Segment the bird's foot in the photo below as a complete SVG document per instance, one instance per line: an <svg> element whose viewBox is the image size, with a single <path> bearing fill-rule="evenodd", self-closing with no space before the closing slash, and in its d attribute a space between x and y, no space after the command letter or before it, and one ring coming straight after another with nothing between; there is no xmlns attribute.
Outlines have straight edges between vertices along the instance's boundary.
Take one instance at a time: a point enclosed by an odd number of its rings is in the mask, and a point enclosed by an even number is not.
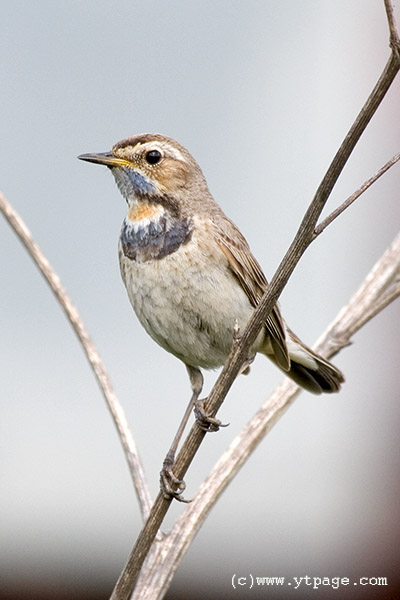
<svg viewBox="0 0 400 600"><path fill-rule="evenodd" d="M205 400L198 400L194 406L194 410L196 421L199 426L203 431L208 432L214 432L218 431L222 427L227 427L230 423L224 424L219 420L209 414L208 414L205 408Z"/></svg>
<svg viewBox="0 0 400 600"><path fill-rule="evenodd" d="M187 486L183 480L176 477L173 472L175 455L168 453L163 463L162 469L160 473L160 489L165 499L169 499L173 498L181 502L187 503L191 500L187 500L181 495Z"/></svg>

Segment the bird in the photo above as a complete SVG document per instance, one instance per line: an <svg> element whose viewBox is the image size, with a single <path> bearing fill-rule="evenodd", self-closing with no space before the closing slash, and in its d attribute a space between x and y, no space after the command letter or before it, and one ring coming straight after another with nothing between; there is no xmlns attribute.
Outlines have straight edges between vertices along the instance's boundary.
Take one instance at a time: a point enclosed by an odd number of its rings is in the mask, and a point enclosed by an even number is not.
<svg viewBox="0 0 400 600"><path fill-rule="evenodd" d="M186 484L174 475L173 466L180 438L193 409L199 425L207 431L216 431L222 425L220 421L206 414L200 395L203 387L202 370L215 369L224 365L231 350L236 332L244 330L268 285L264 272L252 253L246 239L213 198L201 168L186 148L173 139L158 133L143 133L118 141L109 152L81 154L78 159L109 167L129 210L122 224L118 248L121 275L131 304L141 324L154 341L183 362L188 372L192 395L177 433L164 461L160 481L164 497L185 501L182 494ZM258 353L265 355L282 371L304 389L315 394L338 392L345 379L339 369L305 345L287 326L277 303L264 324L250 351L244 372Z"/></svg>

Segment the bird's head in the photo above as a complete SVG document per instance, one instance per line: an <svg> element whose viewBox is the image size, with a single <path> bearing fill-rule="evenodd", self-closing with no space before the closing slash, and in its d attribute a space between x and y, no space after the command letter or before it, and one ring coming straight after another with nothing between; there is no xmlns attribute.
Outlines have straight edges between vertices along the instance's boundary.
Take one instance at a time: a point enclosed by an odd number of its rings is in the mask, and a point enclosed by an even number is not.
<svg viewBox="0 0 400 600"><path fill-rule="evenodd" d="M181 208L186 204L188 198L195 198L205 191L209 193L205 179L200 168L188 151L175 140L159 134L141 134L123 140L115 144L110 152L79 155L79 159L107 166L111 169L121 193L126 200L129 206L142 201L166 204L170 203Z"/></svg>

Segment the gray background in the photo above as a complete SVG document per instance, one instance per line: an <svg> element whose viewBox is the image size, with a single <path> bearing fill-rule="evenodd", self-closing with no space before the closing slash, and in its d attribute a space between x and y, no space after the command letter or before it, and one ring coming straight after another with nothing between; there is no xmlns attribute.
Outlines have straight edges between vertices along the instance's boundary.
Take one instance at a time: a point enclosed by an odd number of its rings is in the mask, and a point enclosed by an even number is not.
<svg viewBox="0 0 400 600"><path fill-rule="evenodd" d="M358 0L216 1L93 2L1 2L0 43L0 187L22 216L77 305L111 375L113 385L124 406L144 462L153 494L157 491L159 469L189 395L188 377L180 362L157 347L136 322L119 276L116 245L125 206L107 170L75 160L79 153L108 150L119 139L148 130L175 137L191 151L203 169L214 196L247 237L267 276L271 276L293 237L302 216L333 155L377 79L389 55L383 2ZM218 503L183 562L174 582L173 596L232 597L231 574L278 576L388 576L390 588L343 589L331 597L382 598L395 591L399 562L399 303L367 325L335 360L348 379L340 395L317 398L304 393L267 438ZM129 475L114 428L96 384L67 321L31 261L4 220L0 219L1 520L2 588L27 588L41 597L106 597L140 529L140 518ZM396 234L400 222L398 165L323 234L305 255L280 299L289 326L311 344L353 293ZM225 447L282 378L278 370L260 356L248 376L238 379L220 413L231 426L206 439L186 479L189 497ZM328 205L332 209L399 150L399 82L395 83L348 164ZM303 597L287 588L269 597ZM176 504L167 522L182 511ZM217 374L206 376L207 391Z"/></svg>

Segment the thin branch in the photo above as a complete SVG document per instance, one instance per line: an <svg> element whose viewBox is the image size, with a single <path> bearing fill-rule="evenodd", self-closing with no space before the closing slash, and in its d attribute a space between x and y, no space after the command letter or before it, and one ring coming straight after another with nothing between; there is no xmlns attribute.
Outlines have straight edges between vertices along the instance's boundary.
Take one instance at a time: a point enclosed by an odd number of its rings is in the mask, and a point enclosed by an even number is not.
<svg viewBox="0 0 400 600"><path fill-rule="evenodd" d="M211 416L215 416L247 357L248 352L297 264L312 240L318 219L337 180L359 139L384 97L400 68L400 54L393 49L391 56L374 88L342 143L326 173L301 223L298 231L290 247L279 266L258 306L248 324L239 343L235 345L208 398L206 409ZM152 508L148 519L138 538L111 596L111 600L128 600L130 596L142 565L171 502L159 493ZM177 457L174 469L175 476L182 480L204 437L205 433L195 424L190 431Z"/></svg>
<svg viewBox="0 0 400 600"><path fill-rule="evenodd" d="M285 379L268 400L263 404L250 421L235 438L213 468L210 474L197 491L193 500L182 513L169 534L160 542L154 542L138 582L131 600L158 600L162 598L186 551L212 508L224 490L267 434L295 400L300 390L292 381ZM330 358L349 344L351 339L370 317L376 314L386 306L388 297L392 300L400 296L400 234L391 245L370 272L361 286L320 339L315 348L318 353Z"/></svg>
<svg viewBox="0 0 400 600"><path fill-rule="evenodd" d="M32 235L23 221L0 191L0 210L27 250L47 282L70 322L86 355L92 369L100 387L117 429L128 464L135 488L143 518L146 519L149 513L151 505L151 498L147 486L142 465L124 411L113 390L108 374L95 346L92 341L76 308L69 297L59 278L38 246L33 239Z"/></svg>
<svg viewBox="0 0 400 600"><path fill-rule="evenodd" d="M400 160L400 152L387 162L375 175L370 178L356 191L350 196L338 207L333 211L318 225L316 227L313 234L312 241L314 241L324 230L327 226L331 223L368 189L385 173L395 164Z"/></svg>
<svg viewBox="0 0 400 600"><path fill-rule="evenodd" d="M393 4L392 0L384 0L385 7L388 23L390 35L390 46L393 52L399 56L400 52L400 40L398 30L395 22Z"/></svg>

